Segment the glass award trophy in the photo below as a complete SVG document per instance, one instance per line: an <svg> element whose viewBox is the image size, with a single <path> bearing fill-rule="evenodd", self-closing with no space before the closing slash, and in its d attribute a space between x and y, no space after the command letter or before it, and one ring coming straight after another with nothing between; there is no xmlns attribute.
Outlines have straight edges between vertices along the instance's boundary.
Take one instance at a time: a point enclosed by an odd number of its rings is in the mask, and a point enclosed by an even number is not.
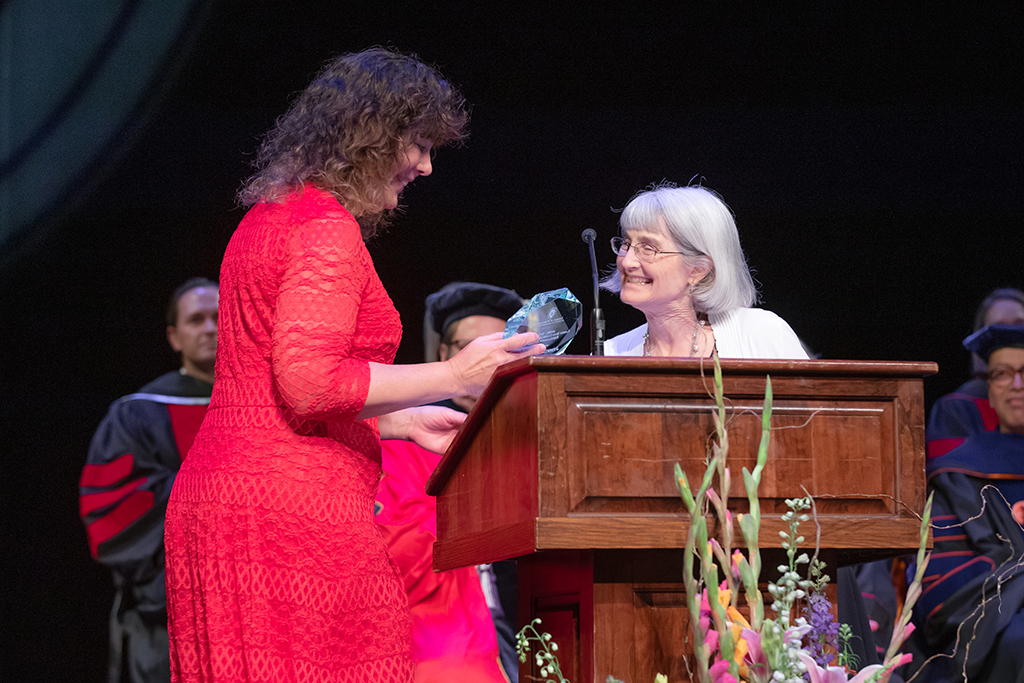
<svg viewBox="0 0 1024 683"><path fill-rule="evenodd" d="M535 295L507 321L503 339L522 332L536 332L540 338L538 342L546 346L545 355L559 355L564 353L569 344L582 327L583 307L577 298L566 287Z"/></svg>

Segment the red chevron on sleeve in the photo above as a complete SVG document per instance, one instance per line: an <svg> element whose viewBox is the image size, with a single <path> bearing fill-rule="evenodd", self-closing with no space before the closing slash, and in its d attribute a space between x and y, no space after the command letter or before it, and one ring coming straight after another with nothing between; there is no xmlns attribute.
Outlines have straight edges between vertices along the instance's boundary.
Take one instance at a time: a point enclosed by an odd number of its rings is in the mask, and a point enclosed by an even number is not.
<svg viewBox="0 0 1024 683"><path fill-rule="evenodd" d="M937 439L927 442L926 449L928 459L939 457L959 446L965 441L965 438L944 438Z"/></svg>
<svg viewBox="0 0 1024 683"><path fill-rule="evenodd" d="M134 466L134 457L132 453L128 453L104 465L85 465L80 479L79 486L102 487L109 486L125 478L131 473Z"/></svg>
<svg viewBox="0 0 1024 683"><path fill-rule="evenodd" d="M138 487L147 480L145 477L141 477L113 490L89 494L80 495L80 516L84 517L91 512L116 502L126 497L126 495Z"/></svg>
<svg viewBox="0 0 1024 683"><path fill-rule="evenodd" d="M90 550L94 558L98 558L98 545L113 537L122 531L153 507L155 497L152 491L136 491L110 512L87 526L87 530L90 546Z"/></svg>

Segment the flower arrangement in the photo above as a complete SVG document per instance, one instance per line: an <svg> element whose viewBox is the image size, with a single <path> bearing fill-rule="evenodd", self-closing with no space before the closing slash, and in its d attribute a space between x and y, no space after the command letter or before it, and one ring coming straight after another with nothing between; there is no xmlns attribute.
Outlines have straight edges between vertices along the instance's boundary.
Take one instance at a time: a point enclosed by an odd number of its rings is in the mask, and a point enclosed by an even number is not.
<svg viewBox="0 0 1024 683"><path fill-rule="evenodd" d="M929 557L925 550L933 499L929 496L922 519L916 573L896 622L883 662L856 671L844 645L850 630L834 622L829 601L823 592L830 578L824 573L824 563L801 552L799 526L813 515L813 500L809 497L785 501L790 510L781 517L788 529L780 534L788 562L777 566L781 577L768 585L771 616L767 616L759 585L762 567L759 550L761 519L757 488L766 463L771 434L772 390L770 376L766 381L761 437L753 473L743 468L742 475L750 512L736 516L741 538L735 539L733 516L727 505L732 473L727 465L729 446L721 367L714 353L714 422L717 440L712 446L709 463L695 494L679 464L675 468L675 482L691 521L685 545L683 576L696 667L695 680L707 683L886 683L895 669L911 660L909 654L900 654L899 649L915 628L910 623L911 611L921 592L921 582ZM537 632L538 619L519 632L520 659L525 662L531 641L541 646L535 657L542 677L564 683L549 635ZM719 538L709 538L709 518L718 520ZM740 610L740 594L746 595L747 617ZM659 674L656 683L665 683L665 677ZM732 549L741 544L746 552ZM712 486L717 478L719 492ZM609 675L608 683L618 681Z"/></svg>
<svg viewBox="0 0 1024 683"><path fill-rule="evenodd" d="M767 618L759 585L761 570L759 549L760 512L758 488L769 450L772 401L771 380L767 377L762 419L762 432L754 471L742 470L750 512L737 518L746 553L728 554L733 546L732 517L727 505L731 474L726 462L729 448L721 370L717 354L714 358L714 421L717 437L704 478L695 495L679 465L675 470L677 487L691 520L684 556L684 574L698 678L702 682L799 683L807 676L812 683L887 681L893 670L910 660L908 655L901 655L898 650L912 631L910 613L921 591L920 582L929 558L925 551L932 499L927 501L922 522L917 572L900 614L882 664L866 667L849 679L846 666L831 666L833 657L841 654L838 625L834 623L824 589L828 581L823 564L798 550L805 537L799 535L799 524L810 519L807 513L814 504L810 498L786 500L789 510L782 518L789 530L780 532L788 563L779 566L780 578L768 586L774 618ZM708 512L721 521L721 540L708 538ZM738 608L741 587L746 596L750 620L744 619ZM795 607L800 600L806 601L808 617L795 615ZM693 561L699 560L699 578L694 576ZM711 485L717 475L721 495ZM802 577L800 569L806 564L809 570ZM724 580L718 579L721 567Z"/></svg>

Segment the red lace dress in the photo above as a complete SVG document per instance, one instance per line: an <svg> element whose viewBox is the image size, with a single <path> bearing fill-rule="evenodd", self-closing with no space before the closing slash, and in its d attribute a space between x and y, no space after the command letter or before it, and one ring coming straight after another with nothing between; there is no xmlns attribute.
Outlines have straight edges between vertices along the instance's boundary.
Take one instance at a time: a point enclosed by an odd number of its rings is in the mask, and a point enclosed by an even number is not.
<svg viewBox="0 0 1024 683"><path fill-rule="evenodd" d="M246 215L229 243L222 266L217 379L207 417L174 483L166 520L167 590L173 678L178 681L297 681L379 683L411 680L410 621L402 578L389 556L373 518L374 499L382 466L377 419L355 420L367 396L370 375L367 361L392 362L402 333L398 314L379 280L353 217L330 194L308 187L278 203L257 205Z"/></svg>

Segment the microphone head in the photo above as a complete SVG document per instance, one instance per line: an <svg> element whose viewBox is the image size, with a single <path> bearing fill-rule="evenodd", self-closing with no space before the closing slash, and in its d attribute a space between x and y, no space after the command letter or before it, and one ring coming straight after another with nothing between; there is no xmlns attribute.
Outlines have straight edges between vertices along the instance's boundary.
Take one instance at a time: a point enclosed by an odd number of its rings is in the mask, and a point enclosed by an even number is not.
<svg viewBox="0 0 1024 683"><path fill-rule="evenodd" d="M584 242L590 243L596 240L597 234L594 229L588 228L583 231L581 237Z"/></svg>

